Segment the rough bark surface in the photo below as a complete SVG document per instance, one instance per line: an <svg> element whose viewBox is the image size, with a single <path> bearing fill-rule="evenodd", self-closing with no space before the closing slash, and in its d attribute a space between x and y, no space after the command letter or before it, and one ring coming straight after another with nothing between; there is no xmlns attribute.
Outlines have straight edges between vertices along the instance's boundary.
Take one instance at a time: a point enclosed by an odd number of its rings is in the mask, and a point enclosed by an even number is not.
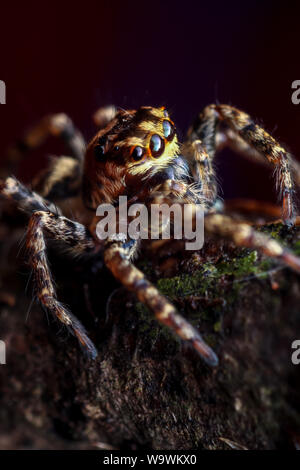
<svg viewBox="0 0 300 470"><path fill-rule="evenodd" d="M39 449L96 449L102 448L133 449L229 449L230 445L221 439L234 441L234 445L254 449L292 448L300 430L300 369L291 362L291 342L300 338L299 277L286 268L278 269L276 264L246 250L237 250L230 244L212 240L206 243L204 250L196 253L176 252L175 245L141 253L138 265L200 330L219 355L221 365L213 370L207 367L195 353L184 346L156 322L148 311L114 281L106 270L97 271L91 263L83 265L60 259L52 252L50 258L57 283L59 296L85 324L99 351L98 359L93 362L86 360L72 337L68 337L38 306L32 305L27 319L26 314L30 306L30 287L25 291L28 278L22 255L17 256L18 244L13 242L23 232L2 223L0 339L6 342L7 364L0 366L0 449L34 448ZM289 235L280 227L270 226L267 230L300 252L300 233L295 228Z"/></svg>

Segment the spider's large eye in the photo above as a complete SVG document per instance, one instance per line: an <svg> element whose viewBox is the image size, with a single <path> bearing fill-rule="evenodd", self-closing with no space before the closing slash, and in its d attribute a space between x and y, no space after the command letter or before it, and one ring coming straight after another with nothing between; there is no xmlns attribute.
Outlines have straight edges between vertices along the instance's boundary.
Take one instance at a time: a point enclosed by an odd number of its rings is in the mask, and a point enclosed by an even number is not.
<svg viewBox="0 0 300 470"><path fill-rule="evenodd" d="M171 141L174 137L175 133L174 126L168 120L164 120L163 123L163 129L164 137L169 141Z"/></svg>
<svg viewBox="0 0 300 470"><path fill-rule="evenodd" d="M164 140L157 134L153 134L150 140L150 147L151 153L154 158L157 158L164 152L165 146Z"/></svg>
<svg viewBox="0 0 300 470"><path fill-rule="evenodd" d="M97 142L94 148L94 153L96 160L101 161L105 153L105 149L106 139L103 135Z"/></svg>
<svg viewBox="0 0 300 470"><path fill-rule="evenodd" d="M133 148L131 152L131 157L134 159L132 160L138 161L142 159L144 155L144 150L141 146L137 146Z"/></svg>

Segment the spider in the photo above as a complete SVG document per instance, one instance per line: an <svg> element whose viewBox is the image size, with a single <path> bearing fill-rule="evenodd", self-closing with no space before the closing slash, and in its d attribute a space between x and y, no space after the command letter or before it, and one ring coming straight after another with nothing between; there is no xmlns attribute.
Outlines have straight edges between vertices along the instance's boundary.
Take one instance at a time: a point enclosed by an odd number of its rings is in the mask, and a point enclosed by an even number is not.
<svg viewBox="0 0 300 470"><path fill-rule="evenodd" d="M234 242L236 246L254 249L287 265L300 273L300 259L273 239L256 230L247 223L236 220L217 209L218 194L213 161L218 150L227 144L244 155L272 165L275 171L277 186L282 203L282 221L289 226L293 225L294 218L292 169L297 169L297 164L282 146L244 112L228 105L214 104L206 107L198 116L188 131L185 144L179 145L175 126L166 109L143 106L136 110L126 110L109 107L103 108L95 114L94 119L100 128L86 148L83 138L70 119L64 114L47 116L10 150L8 161L11 171L24 152L38 146L49 135L60 136L67 146L69 155L53 159L47 169L34 180L32 190L25 186L15 178L10 176L1 180L0 191L3 198L14 201L18 208L26 212L29 218L26 242L29 264L32 269L36 296L40 303L77 338L82 348L91 359L97 357L97 351L79 320L58 301L47 258L47 243L54 240L57 247L78 258L103 256L104 262L115 278L151 310L158 321L170 328L175 334L194 348L208 365L216 366L219 360L213 350L207 345L198 331L180 315L170 301L159 292L134 265L132 261L142 240L127 239L122 233L118 233L101 242L95 234L97 206L102 203L117 203L119 195L127 195L129 207L133 202L142 202L148 207L154 203L174 203L200 205L205 212L205 233L223 237ZM81 200L84 223L72 220L62 215L63 202Z"/></svg>

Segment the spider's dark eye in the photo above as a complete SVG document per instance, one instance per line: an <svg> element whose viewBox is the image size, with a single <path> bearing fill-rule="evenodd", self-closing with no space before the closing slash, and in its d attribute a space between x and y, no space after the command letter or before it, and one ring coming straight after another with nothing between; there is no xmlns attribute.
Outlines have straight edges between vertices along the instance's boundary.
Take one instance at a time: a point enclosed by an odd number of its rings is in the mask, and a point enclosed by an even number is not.
<svg viewBox="0 0 300 470"><path fill-rule="evenodd" d="M150 140L150 147L151 153L153 157L157 158L163 153L165 148L165 144L163 140L158 134L153 134Z"/></svg>
<svg viewBox="0 0 300 470"><path fill-rule="evenodd" d="M168 120L164 120L163 123L163 131L165 138L169 141L170 141L174 138L175 132L173 125Z"/></svg>
<svg viewBox="0 0 300 470"><path fill-rule="evenodd" d="M144 155L144 149L142 147L138 146L134 147L131 153L131 158L132 156L133 160L138 161L142 159Z"/></svg>
<svg viewBox="0 0 300 470"><path fill-rule="evenodd" d="M105 145L106 141L105 137L101 137L96 144L94 148L94 153L96 160L101 160L105 153Z"/></svg>

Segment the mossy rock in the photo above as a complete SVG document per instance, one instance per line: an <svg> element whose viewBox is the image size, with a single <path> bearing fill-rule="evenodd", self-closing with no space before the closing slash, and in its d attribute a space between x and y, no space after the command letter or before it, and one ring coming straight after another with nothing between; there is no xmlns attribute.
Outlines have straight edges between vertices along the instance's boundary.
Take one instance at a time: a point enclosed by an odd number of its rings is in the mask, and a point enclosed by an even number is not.
<svg viewBox="0 0 300 470"><path fill-rule="evenodd" d="M157 286L200 331L219 356L220 366L214 370L205 365L193 350L188 349L165 328L159 325L148 310L114 281L105 271L92 275L92 267L72 264L50 256L59 289L59 296L85 324L99 351L96 362L89 362L78 349L76 341L58 332L54 325L49 325L38 307L33 307L27 323L24 319L31 299L24 294L26 278L19 274L24 268L13 266L12 255L2 286L16 296L15 306L2 305L0 317L1 338L7 342L7 365L1 368L0 448L79 448L160 449L229 449L233 440L234 446L253 449L291 448L300 428L300 369L291 362L291 342L300 338L299 277L288 269L250 250L234 248L233 244L212 240L207 242L203 250L193 254L176 253L154 256L148 251L142 252L138 265ZM281 225L261 227L300 255L300 233L297 228L288 233Z"/></svg>

